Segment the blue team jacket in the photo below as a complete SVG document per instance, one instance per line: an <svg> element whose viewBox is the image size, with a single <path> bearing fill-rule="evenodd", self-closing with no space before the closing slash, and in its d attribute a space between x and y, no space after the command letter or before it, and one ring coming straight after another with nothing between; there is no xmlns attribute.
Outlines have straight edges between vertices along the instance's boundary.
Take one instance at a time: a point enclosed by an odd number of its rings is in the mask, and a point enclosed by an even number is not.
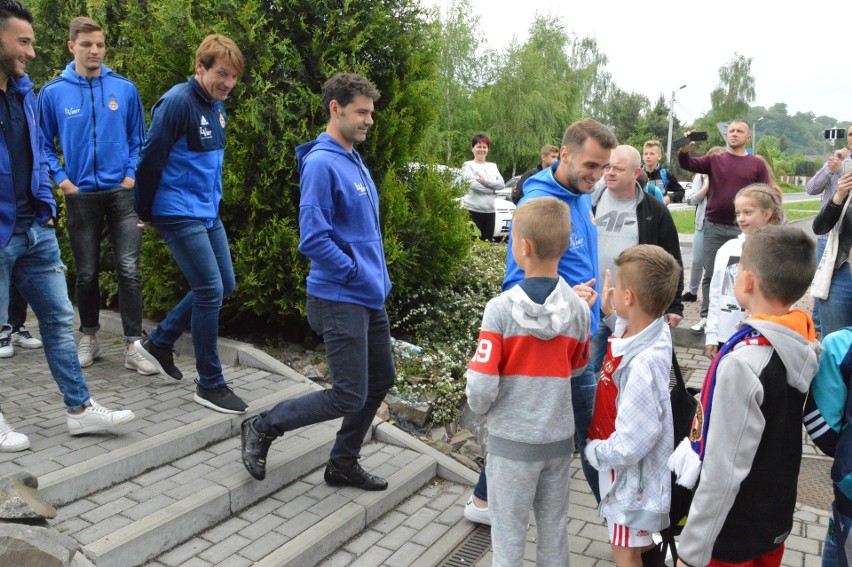
<svg viewBox="0 0 852 567"><path fill-rule="evenodd" d="M152 109L151 125L140 155L136 173L135 210L143 221L174 218L213 219L218 217L222 194L222 171L226 138L227 116L222 102L209 100L194 77L186 82L175 86L162 96Z"/></svg>
<svg viewBox="0 0 852 567"><path fill-rule="evenodd" d="M519 201L518 206L528 200L547 196L554 197L564 202L569 206L571 218L571 231L569 247L559 260L558 273L569 285L573 286L595 278L595 290L600 293L601 282L599 276L597 230L592 217L591 194L574 193L563 187L552 175L560 163L558 162L552 166L541 171L528 179L524 184L524 197ZM512 254L512 239L510 235L506 263L506 272L502 286L503 291L507 290L524 280L524 272L517 264ZM598 328L600 316L600 296L591 310L591 333L594 334Z"/></svg>
<svg viewBox="0 0 852 567"><path fill-rule="evenodd" d="M102 65L100 75L89 80L76 72L76 62L71 62L58 77L44 86L39 93L39 121L44 137L44 146L53 180L57 185L67 179L79 187L80 191L93 191L113 189L119 186L125 177L135 178L135 167L145 135L145 114L136 86L131 81ZM58 135L64 161L64 167L59 157L55 141Z"/></svg>
<svg viewBox="0 0 852 567"><path fill-rule="evenodd" d="M56 215L56 206L52 193L47 160L43 147L42 138L37 119L37 102L33 90L34 86L27 75L21 78L8 77L10 81L15 81L19 94L22 98L29 132L31 150L33 155L33 167L30 186L30 190L34 198L36 222L43 224ZM6 145L5 136L0 135L0 248L4 248L8 245L15 226L17 215L17 207L15 194L12 183L12 174L10 154Z"/></svg>
<svg viewBox="0 0 852 567"><path fill-rule="evenodd" d="M378 195L374 182L357 151L348 152L328 134L322 133L317 139L296 148L301 190L299 221L301 239L298 250L312 261L307 280L308 295L331 301L357 304L372 309L381 309L391 288L380 229Z"/></svg>

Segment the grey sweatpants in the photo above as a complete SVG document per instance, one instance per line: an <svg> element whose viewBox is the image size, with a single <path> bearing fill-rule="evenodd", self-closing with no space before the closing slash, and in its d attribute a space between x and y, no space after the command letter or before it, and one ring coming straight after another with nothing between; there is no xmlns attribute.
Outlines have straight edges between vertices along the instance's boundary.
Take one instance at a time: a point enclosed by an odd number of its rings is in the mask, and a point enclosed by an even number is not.
<svg viewBox="0 0 852 567"><path fill-rule="evenodd" d="M493 567L518 567L523 565L525 542L530 508L535 514L538 535L535 564L539 567L569 567L569 552L567 527L568 519L570 469L572 455L541 461L529 462L519 461L488 454L487 459L488 489L492 523Z"/></svg>

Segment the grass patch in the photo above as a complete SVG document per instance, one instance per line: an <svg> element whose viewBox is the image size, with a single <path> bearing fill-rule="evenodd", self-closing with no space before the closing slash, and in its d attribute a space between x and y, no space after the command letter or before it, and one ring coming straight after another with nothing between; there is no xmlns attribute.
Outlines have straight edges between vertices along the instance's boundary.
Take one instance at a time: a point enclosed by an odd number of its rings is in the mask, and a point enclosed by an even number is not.
<svg viewBox="0 0 852 567"><path fill-rule="evenodd" d="M784 182L779 181L779 185L783 193L804 193L806 188Z"/></svg>
<svg viewBox="0 0 852 567"><path fill-rule="evenodd" d="M815 216L821 207L821 200L815 200L813 201L804 201L785 203L784 206L787 216L788 222L799 220ZM689 209L685 210L675 210L671 211L672 216L679 234L690 234L694 233L694 209Z"/></svg>

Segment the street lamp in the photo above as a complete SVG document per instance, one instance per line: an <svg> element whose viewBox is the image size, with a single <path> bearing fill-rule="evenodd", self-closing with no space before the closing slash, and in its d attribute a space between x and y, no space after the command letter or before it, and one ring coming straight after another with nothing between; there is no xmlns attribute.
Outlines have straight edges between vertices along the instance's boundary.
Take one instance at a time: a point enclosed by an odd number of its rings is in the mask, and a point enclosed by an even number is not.
<svg viewBox="0 0 852 567"><path fill-rule="evenodd" d="M754 124L752 130L752 154L755 154L756 141L757 137L757 127L758 123L764 119L764 117L760 117Z"/></svg>
<svg viewBox="0 0 852 567"><path fill-rule="evenodd" d="M672 142L673 120L673 108L675 101L675 93L685 88L688 85L683 85L677 89L672 91L669 113L668 130L667 149L666 156L667 164L670 165L671 163L671 148Z"/></svg>

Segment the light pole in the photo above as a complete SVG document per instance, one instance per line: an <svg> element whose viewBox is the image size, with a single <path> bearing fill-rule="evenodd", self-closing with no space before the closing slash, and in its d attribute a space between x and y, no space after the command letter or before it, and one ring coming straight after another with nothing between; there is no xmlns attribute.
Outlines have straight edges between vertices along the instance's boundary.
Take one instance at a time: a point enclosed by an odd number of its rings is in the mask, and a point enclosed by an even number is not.
<svg viewBox="0 0 852 567"><path fill-rule="evenodd" d="M673 108L675 101L675 93L685 88L688 85L683 85L677 89L672 91L669 111L667 147L666 160L667 165L671 165L671 156L670 158L672 141L673 121Z"/></svg>
<svg viewBox="0 0 852 567"><path fill-rule="evenodd" d="M754 124L752 130L752 153L754 156L755 152L756 143L757 135L757 127L758 123L764 119L764 117L760 117Z"/></svg>

